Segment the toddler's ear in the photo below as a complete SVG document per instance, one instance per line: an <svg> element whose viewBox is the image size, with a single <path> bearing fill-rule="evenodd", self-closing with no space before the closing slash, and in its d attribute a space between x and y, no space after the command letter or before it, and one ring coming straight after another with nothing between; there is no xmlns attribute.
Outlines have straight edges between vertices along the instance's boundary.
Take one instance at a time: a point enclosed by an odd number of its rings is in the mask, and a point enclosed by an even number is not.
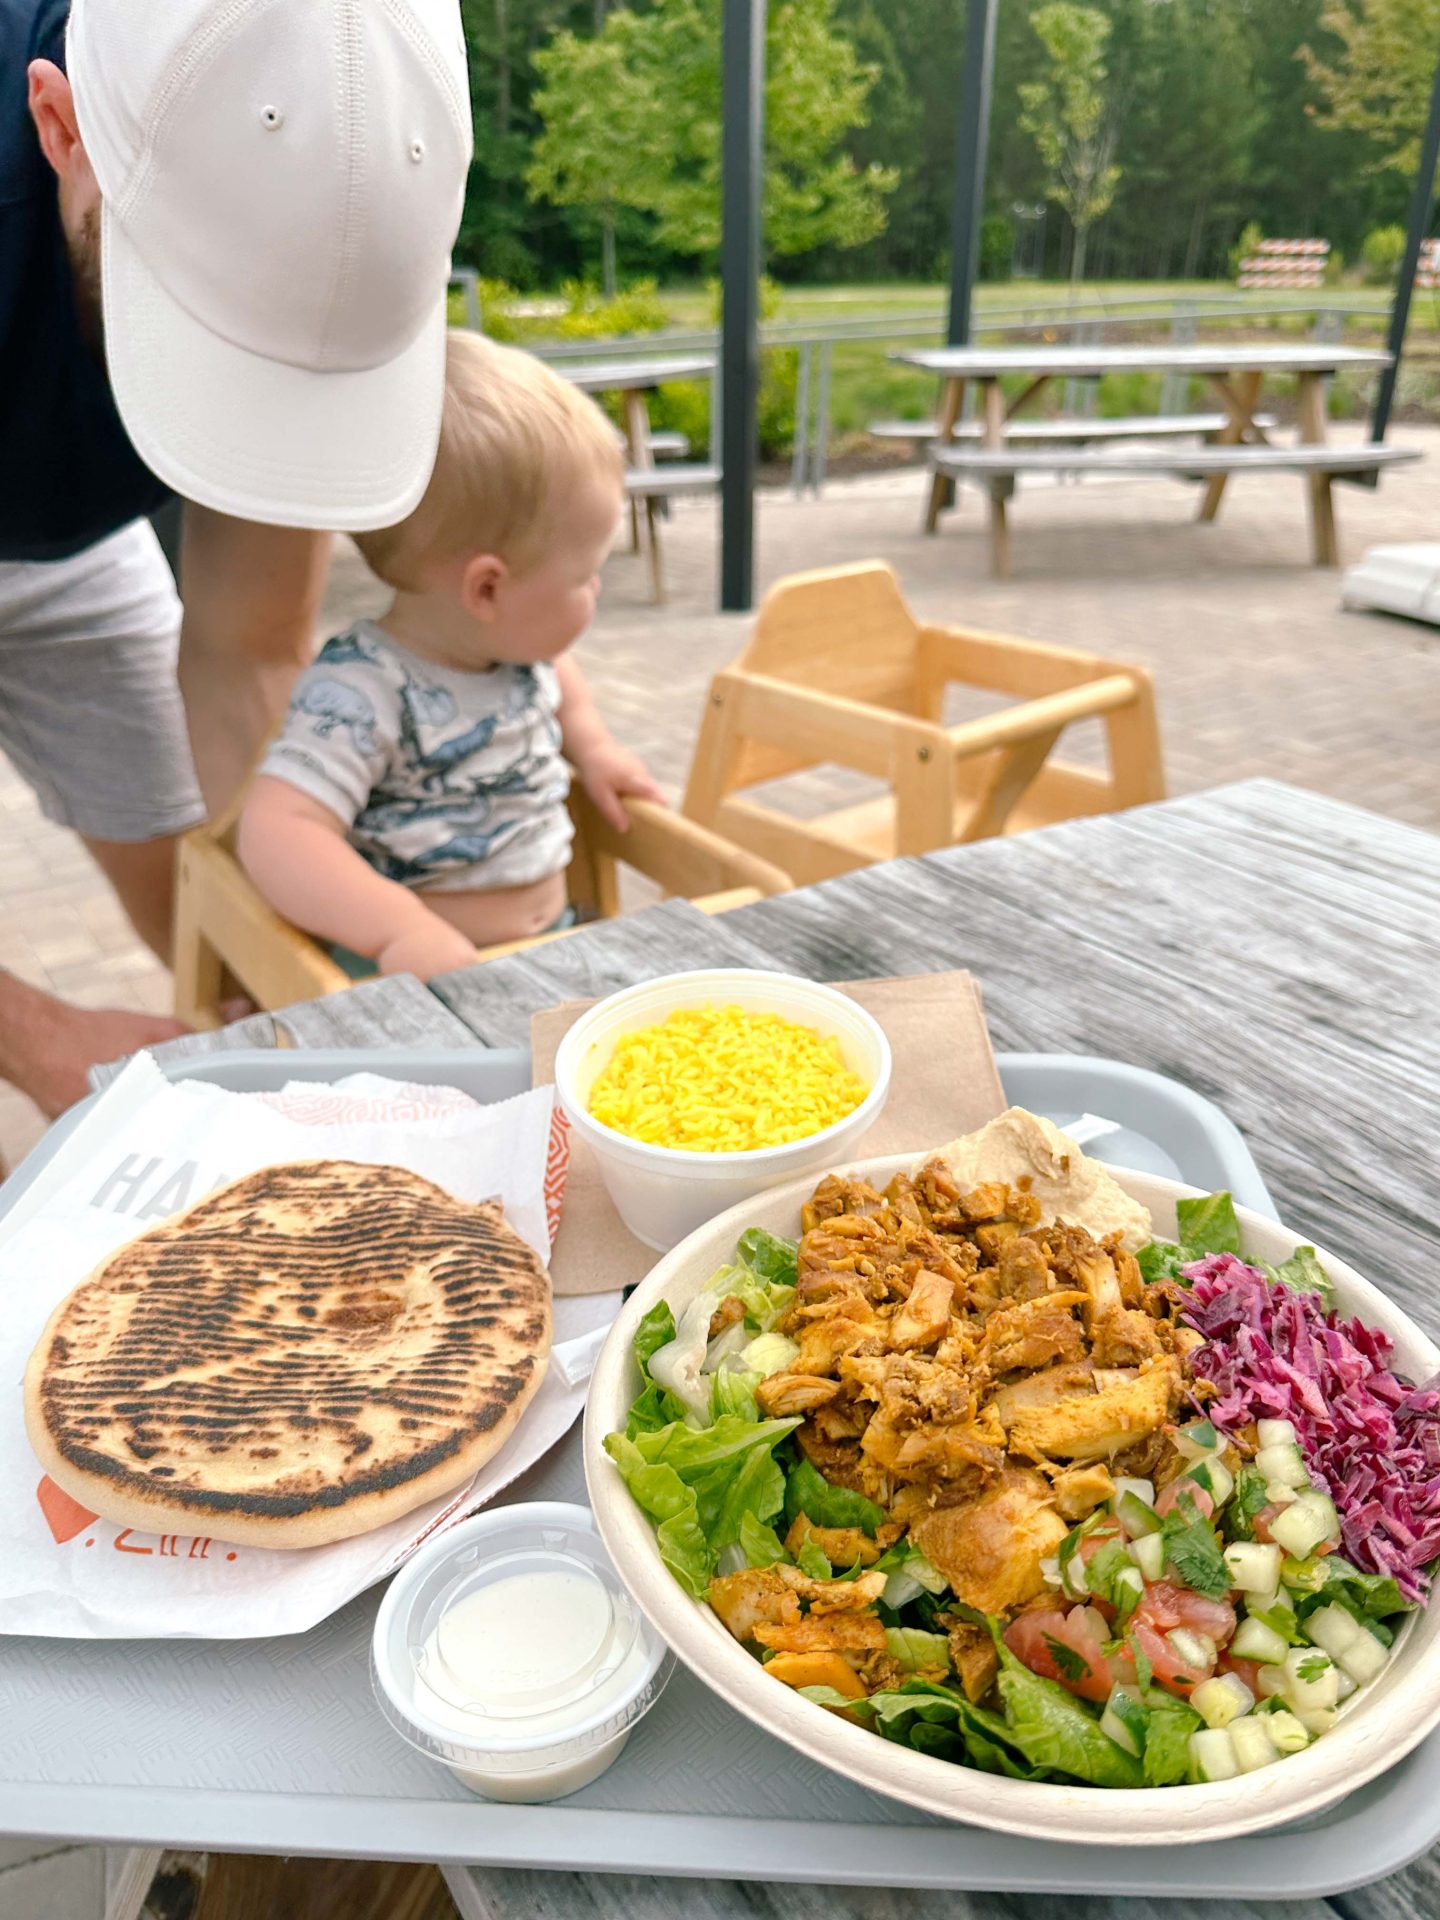
<svg viewBox="0 0 1440 1920"><path fill-rule="evenodd" d="M509 577L506 565L497 555L480 554L473 557L466 563L461 579L461 600L466 611L473 619L489 622L496 617L499 591Z"/></svg>

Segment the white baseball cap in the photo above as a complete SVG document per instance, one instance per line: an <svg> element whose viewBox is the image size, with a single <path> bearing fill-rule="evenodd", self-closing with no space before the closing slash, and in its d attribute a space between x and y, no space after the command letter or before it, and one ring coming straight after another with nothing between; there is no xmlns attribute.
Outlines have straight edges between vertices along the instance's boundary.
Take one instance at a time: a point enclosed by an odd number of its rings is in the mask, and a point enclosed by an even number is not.
<svg viewBox="0 0 1440 1920"><path fill-rule="evenodd" d="M78 125L101 190L103 305L108 368L119 413L141 458L184 497L240 518L296 527L357 531L396 523L419 501L434 462L442 398L449 252L458 224L471 148L469 93L458 0L72 0L66 47Z"/></svg>

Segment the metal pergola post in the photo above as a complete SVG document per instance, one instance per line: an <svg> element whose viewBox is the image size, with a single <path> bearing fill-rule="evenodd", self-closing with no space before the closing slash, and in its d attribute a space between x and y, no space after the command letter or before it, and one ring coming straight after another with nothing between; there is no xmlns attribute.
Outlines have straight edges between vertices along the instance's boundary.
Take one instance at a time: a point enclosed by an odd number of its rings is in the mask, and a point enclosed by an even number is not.
<svg viewBox="0 0 1440 1920"><path fill-rule="evenodd" d="M951 280L947 340L951 346L969 345L971 334L971 305L978 264L980 235L984 209L985 181L993 70L997 0L968 0L952 223Z"/></svg>
<svg viewBox="0 0 1440 1920"><path fill-rule="evenodd" d="M759 291L763 173L763 108L766 0L724 0L723 22L722 245L722 317L720 363L721 453L721 611L749 611L753 604L754 554L754 487L758 453Z"/></svg>
<svg viewBox="0 0 1440 1920"><path fill-rule="evenodd" d="M1440 159L1440 62L1436 67L1428 116L1409 214L1406 245L1393 301L1387 340L1390 363L1381 376L1371 420L1371 441L1378 443L1384 439L1394 398L1421 248L1429 226L1433 204L1437 163ZM1373 485L1379 475L1364 476Z"/></svg>

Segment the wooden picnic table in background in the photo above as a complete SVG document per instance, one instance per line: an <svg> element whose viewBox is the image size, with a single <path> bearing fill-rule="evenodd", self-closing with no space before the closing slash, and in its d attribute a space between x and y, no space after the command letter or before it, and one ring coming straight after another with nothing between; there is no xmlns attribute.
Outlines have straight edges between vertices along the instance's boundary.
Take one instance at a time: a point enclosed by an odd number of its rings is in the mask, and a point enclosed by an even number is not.
<svg viewBox="0 0 1440 1920"><path fill-rule="evenodd" d="M1273 781L1254 781L1183 799L889 863L709 919L677 900L436 981L430 992L410 978L378 979L318 1002L157 1049L159 1056L261 1044L334 1047L525 1045L532 1013L568 996L598 994L671 970L719 963L777 967L829 981L969 967L982 984L989 1027L997 1048L1111 1056L1170 1075L1213 1099L1244 1131L1284 1219L1379 1281L1433 1337L1440 1336L1434 1115L1440 1108L1440 999L1434 991L1435 928L1440 924L1440 837ZM446 1873L466 1920L572 1920L580 1914L625 1920L836 1920L904 1914L906 1920L1199 1920L1223 1911L1229 1920L1415 1920L1440 1912L1440 1854L1432 1853L1382 1884L1327 1901L1201 1903L871 1890L452 1868ZM403 1804L388 1810L394 1851L407 1852ZM1204 1882L1204 1848L1193 1851L1197 1893ZM736 1874L744 1873L744 1836L737 1836Z"/></svg>
<svg viewBox="0 0 1440 1920"><path fill-rule="evenodd" d="M662 385L683 381L713 380L718 362L713 354L676 354L643 358L617 358L591 362L556 362L555 370L590 395L613 392L621 396L627 457L627 490L630 496L633 547L639 551L639 505L644 502L654 599L658 602L665 598L657 507L667 485L675 491L691 491L718 484L718 474L707 463L674 468L656 483L651 477L656 467L647 395Z"/></svg>
<svg viewBox="0 0 1440 1920"><path fill-rule="evenodd" d="M939 376L942 387L932 451L953 445L969 381L980 389L981 451L995 455L1005 449L1008 423L1054 379L1097 378L1112 372L1184 373L1205 379L1219 400L1228 419L1213 446L1272 445L1267 429L1255 420L1266 376L1294 375L1298 389L1298 435L1301 446L1322 445L1326 439L1325 381L1343 369L1377 371L1390 363L1385 352L1312 342L1251 345L1216 342L1190 345L1057 345L932 348L897 352L893 358ZM923 522L933 534L954 482L947 471L934 469ZM1215 519L1228 477L1221 470L1208 479L1198 516L1203 522ZM1322 520L1317 539L1334 564L1334 534L1327 487L1317 504ZM1006 376L1025 378L1029 383L1007 404L1000 382ZM1170 464L1182 470L1185 462L1177 456Z"/></svg>

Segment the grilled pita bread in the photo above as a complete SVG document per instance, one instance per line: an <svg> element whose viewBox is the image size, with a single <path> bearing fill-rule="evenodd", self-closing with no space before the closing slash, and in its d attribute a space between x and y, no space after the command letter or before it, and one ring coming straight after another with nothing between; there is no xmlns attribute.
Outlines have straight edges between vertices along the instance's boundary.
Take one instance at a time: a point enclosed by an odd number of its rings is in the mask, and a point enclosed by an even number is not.
<svg viewBox="0 0 1440 1920"><path fill-rule="evenodd" d="M505 1443L544 1376L551 1335L549 1275L529 1247L505 1225L499 1203L465 1204L404 1168L315 1160L272 1167L238 1181L115 1252L54 1311L29 1362L24 1385L27 1430L45 1469L64 1491L111 1522L135 1528L274 1548L313 1546L367 1532L465 1484Z"/></svg>

